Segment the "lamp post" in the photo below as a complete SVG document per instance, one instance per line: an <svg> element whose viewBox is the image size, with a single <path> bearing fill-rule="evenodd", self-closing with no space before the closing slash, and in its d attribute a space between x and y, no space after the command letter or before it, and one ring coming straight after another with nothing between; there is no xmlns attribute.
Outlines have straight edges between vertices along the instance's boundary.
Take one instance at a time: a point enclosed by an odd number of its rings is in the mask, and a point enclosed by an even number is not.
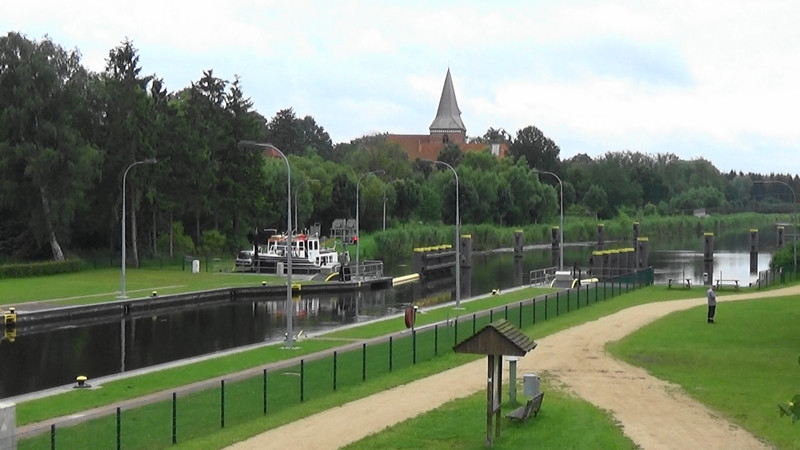
<svg viewBox="0 0 800 450"><path fill-rule="evenodd" d="M298 199L300 188L306 184L312 182L319 182L319 179L307 179L300 183L295 190L294 209L295 227L295 231L299 232L298 220Z"/></svg>
<svg viewBox="0 0 800 450"><path fill-rule="evenodd" d="M271 144L251 141L239 141L239 148L255 148L268 149L273 153L269 156L280 157L284 160L287 171L287 238L286 253L287 275L286 300L287 331L286 344L286 348L292 349L294 341L292 323L293 319L292 284L292 260L291 256L293 243L292 224L292 207L291 184L291 169L287 157L278 148Z"/></svg>
<svg viewBox="0 0 800 450"><path fill-rule="evenodd" d="M395 179L384 185L383 200L383 225L382 230L385 231L386 225L386 205L387 199L386 192L389 185L402 180L396 179Z"/></svg>
<svg viewBox="0 0 800 450"><path fill-rule="evenodd" d="M456 280L456 308L460 308L460 240L460 227L459 204L459 182L457 173L454 167L444 161L423 159L421 161L442 165L451 170L455 178L455 238L456 260L455 268Z"/></svg>
<svg viewBox="0 0 800 450"><path fill-rule="evenodd" d="M121 255L122 259L121 264L121 293L120 298L125 299L126 297L126 178L129 171L135 166L142 164L147 164L149 165L157 163L155 158L149 158L149 159L137 161L129 165L124 172L122 182L122 205L121 228Z"/></svg>
<svg viewBox="0 0 800 450"><path fill-rule="evenodd" d="M796 273L797 267L797 227L798 221L796 203L796 198L794 189L788 183L778 180L757 180L752 182L755 184L781 184L787 187L791 191L793 199L793 213L794 217L793 232L793 260L794 270Z"/></svg>
<svg viewBox="0 0 800 450"><path fill-rule="evenodd" d="M533 169L531 170L535 173L548 174L554 176L558 180L560 189L560 219L559 242L559 270L562 271L563 269L563 253L564 249L563 236L564 232L563 223L563 185L562 181L559 176L552 172Z"/></svg>
<svg viewBox="0 0 800 450"><path fill-rule="evenodd" d="M359 245L360 237L359 239L360 232L359 209L359 189L360 183L362 179L371 174L383 174L386 172L383 170L375 170L377 171L372 171L362 174L359 178L357 184L356 209L356 277L359 277L360 265Z"/></svg>

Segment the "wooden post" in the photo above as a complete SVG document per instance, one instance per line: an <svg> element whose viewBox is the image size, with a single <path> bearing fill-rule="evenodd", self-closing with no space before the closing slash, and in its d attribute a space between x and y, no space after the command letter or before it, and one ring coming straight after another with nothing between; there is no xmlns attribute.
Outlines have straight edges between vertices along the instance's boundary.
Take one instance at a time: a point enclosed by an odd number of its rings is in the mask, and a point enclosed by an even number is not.
<svg viewBox="0 0 800 450"><path fill-rule="evenodd" d="M488 362L487 375L487 416L486 443L489 447L493 446L492 435L493 401L493 388L494 362L494 355L488 355L487 362Z"/></svg>

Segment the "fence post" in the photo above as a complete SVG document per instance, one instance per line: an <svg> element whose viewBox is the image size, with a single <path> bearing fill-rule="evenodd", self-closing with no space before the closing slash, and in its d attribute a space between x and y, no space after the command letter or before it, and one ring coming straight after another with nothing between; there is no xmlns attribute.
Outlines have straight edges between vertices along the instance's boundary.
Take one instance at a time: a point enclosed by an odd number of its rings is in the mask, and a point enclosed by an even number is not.
<svg viewBox="0 0 800 450"><path fill-rule="evenodd" d="M504 319L507 320L508 320L508 305L505 305L504 310Z"/></svg>
<svg viewBox="0 0 800 450"><path fill-rule="evenodd" d="M117 450L121 450L121 408L117 406L116 411L116 446Z"/></svg>
<svg viewBox="0 0 800 450"><path fill-rule="evenodd" d="M557 292L556 295L556 308L557 316L561 315L560 314L560 292Z"/></svg>
<svg viewBox="0 0 800 450"><path fill-rule="evenodd" d="M545 321L547 320L548 316L548 296L546 293L544 300L545 309L544 310L544 317Z"/></svg>
<svg viewBox="0 0 800 450"><path fill-rule="evenodd" d="M490 315L489 322L492 323L493 321L493 309L494 308L490 309Z"/></svg>
<svg viewBox="0 0 800 450"><path fill-rule="evenodd" d="M412 365L416 365L416 330L412 330Z"/></svg>
<svg viewBox="0 0 800 450"><path fill-rule="evenodd" d="M580 294L581 286L579 285L576 290L576 297L577 295L576 304L576 309L580 309Z"/></svg>
<svg viewBox="0 0 800 450"><path fill-rule="evenodd" d="M266 415L267 413L267 391L268 385L267 370L265 367L263 370L262 395L263 414Z"/></svg>
<svg viewBox="0 0 800 450"><path fill-rule="evenodd" d="M522 326L522 309L523 305L522 301L520 301L518 307L518 321L519 327L521 330Z"/></svg>
<svg viewBox="0 0 800 450"><path fill-rule="evenodd" d="M477 314L473 313L472 318L472 330L473 336L476 332L476 315Z"/></svg>
<svg viewBox="0 0 800 450"><path fill-rule="evenodd" d="M304 361L305 360L301 359L300 364L300 403L304 402Z"/></svg>
<svg viewBox="0 0 800 450"><path fill-rule="evenodd" d="M173 445L177 444L177 399L176 392L172 392L172 443Z"/></svg>
<svg viewBox="0 0 800 450"><path fill-rule="evenodd" d="M568 289L567 292L567 298L566 302L567 308L567 313L570 312L570 297L571 289Z"/></svg>
<svg viewBox="0 0 800 450"><path fill-rule="evenodd" d="M536 322L536 306L535 304L536 302L534 297L532 300L531 298L532 308L532 324L535 324Z"/></svg>
<svg viewBox="0 0 800 450"><path fill-rule="evenodd" d="M333 391L336 391L337 387L337 351L333 351Z"/></svg>
<svg viewBox="0 0 800 450"><path fill-rule="evenodd" d="M56 425L52 423L50 432L51 431L50 435L51 439L50 438L51 444L51 450L55 450L56 448Z"/></svg>
<svg viewBox="0 0 800 450"><path fill-rule="evenodd" d="M362 381L366 381L366 350L367 346L365 342L362 345Z"/></svg>
<svg viewBox="0 0 800 450"><path fill-rule="evenodd" d="M438 324L434 324L434 356L438 356Z"/></svg>
<svg viewBox="0 0 800 450"><path fill-rule="evenodd" d="M455 346L458 342L458 317L457 315L454 321L454 344Z"/></svg>
<svg viewBox="0 0 800 450"><path fill-rule="evenodd" d="M391 335L389 338L389 371L391 372L393 369L393 338Z"/></svg>
<svg viewBox="0 0 800 450"><path fill-rule="evenodd" d="M221 386L220 409L220 420L221 428L224 428L225 424L225 383L224 379L221 380Z"/></svg>

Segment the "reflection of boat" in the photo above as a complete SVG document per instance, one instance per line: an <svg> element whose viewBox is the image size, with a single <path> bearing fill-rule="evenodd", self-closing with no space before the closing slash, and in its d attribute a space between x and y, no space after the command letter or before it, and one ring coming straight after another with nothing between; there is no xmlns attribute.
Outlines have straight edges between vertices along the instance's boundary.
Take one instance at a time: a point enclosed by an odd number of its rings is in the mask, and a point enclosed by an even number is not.
<svg viewBox="0 0 800 450"><path fill-rule="evenodd" d="M292 237L290 249L291 253L292 273L313 275L319 273L329 274L339 269L339 254L333 249L324 247L317 235L298 234ZM282 234L272 234L267 240L265 244L260 243L251 250L245 250L239 253L236 260L236 266L238 270L282 275L286 274L287 252L287 236Z"/></svg>

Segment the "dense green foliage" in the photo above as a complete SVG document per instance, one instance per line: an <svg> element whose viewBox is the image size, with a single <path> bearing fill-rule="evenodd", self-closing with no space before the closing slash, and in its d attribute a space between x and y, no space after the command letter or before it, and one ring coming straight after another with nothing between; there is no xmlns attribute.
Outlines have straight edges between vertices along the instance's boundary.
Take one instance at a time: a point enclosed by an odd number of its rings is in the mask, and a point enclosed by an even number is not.
<svg viewBox="0 0 800 450"><path fill-rule="evenodd" d="M69 273L81 271L84 267L84 263L81 260L73 259L62 261L48 261L29 263L24 263L0 265L0 279L7 278L21 278L42 276Z"/></svg>
<svg viewBox="0 0 800 450"><path fill-rule="evenodd" d="M318 222L325 236L335 218L354 218L357 188L361 231L437 225L456 223L456 179L450 171L419 160L411 161L405 150L381 133L335 144L312 116L297 117L292 108L280 110L269 119L253 109L241 79L226 80L207 69L190 86L170 91L155 74L144 75L136 48L128 39L109 51L106 68L95 74L82 67L78 50L66 51L47 37L35 41L12 31L0 39L0 262L45 259L64 260L64 255L120 251L123 192L125 196L128 254L134 267L139 265L140 251L145 258L189 252L229 254L246 245L255 228L286 228L286 168L282 159L238 145L243 140L273 143L285 153L291 166L292 198L298 217L293 221L300 230ZM562 204L572 226L578 217L590 222L624 216L639 218L690 214L697 209L718 213L750 210L790 213L800 181L793 176L734 173L722 174L706 159L684 161L671 154L653 156L631 151L613 152L594 158L581 154L562 161L559 146L532 124L512 134L493 128L469 142L487 144L486 151L463 153L457 145L446 146L438 157L457 168L460 223L466 226L523 227L557 224ZM499 160L488 151L489 144L507 144L508 156ZM425 243L404 235L404 248ZM153 158L157 164L132 167L132 163ZM384 174L361 177L378 170Z"/></svg>

